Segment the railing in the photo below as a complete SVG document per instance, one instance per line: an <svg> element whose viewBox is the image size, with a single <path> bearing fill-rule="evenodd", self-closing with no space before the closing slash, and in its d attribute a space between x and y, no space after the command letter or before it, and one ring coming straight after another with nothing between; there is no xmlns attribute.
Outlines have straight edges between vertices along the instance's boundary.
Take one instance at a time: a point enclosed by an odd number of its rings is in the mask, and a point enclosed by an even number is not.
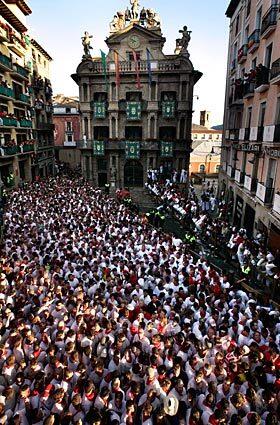
<svg viewBox="0 0 280 425"><path fill-rule="evenodd" d="M10 59L6 56L2 54L0 54L0 63L1 63L7 67L11 69L12 69L12 64Z"/></svg>
<svg viewBox="0 0 280 425"><path fill-rule="evenodd" d="M229 139L234 141L238 141L239 139L239 133L240 129L230 129L229 132L230 132Z"/></svg>
<svg viewBox="0 0 280 425"><path fill-rule="evenodd" d="M34 145L23 145L23 151L24 153L29 152L35 151L34 150Z"/></svg>
<svg viewBox="0 0 280 425"><path fill-rule="evenodd" d="M247 56L248 48L248 44L245 44L239 49L238 54L238 62L246 56Z"/></svg>
<svg viewBox="0 0 280 425"><path fill-rule="evenodd" d="M31 120L23 119L21 120L20 121L20 127L28 128L32 128L32 122Z"/></svg>
<svg viewBox="0 0 280 425"><path fill-rule="evenodd" d="M14 127L18 126L18 122L17 119L12 118L8 117L3 117L1 118L0 116L0 127L1 125L1 119L3 123L2 125L5 126Z"/></svg>
<svg viewBox="0 0 280 425"><path fill-rule="evenodd" d="M270 70L266 67L264 65L256 75L256 83L255 87L256 89L261 86L263 85L267 85L269 84L270 76Z"/></svg>
<svg viewBox="0 0 280 425"><path fill-rule="evenodd" d="M261 30L261 34L265 34L263 33L271 26L275 26L277 23L277 16L279 8L279 6L278 4L270 7L270 8L263 18L262 23Z"/></svg>
<svg viewBox="0 0 280 425"><path fill-rule="evenodd" d="M270 80L271 80L279 76L280 76L280 57L279 59L272 63L272 65L270 75Z"/></svg>
<svg viewBox="0 0 280 425"><path fill-rule="evenodd" d="M5 96L14 98L14 93L13 89L5 87L0 85L0 96L1 94Z"/></svg>
<svg viewBox="0 0 280 425"><path fill-rule="evenodd" d="M152 60L151 62L143 60L141 60L137 62L137 64L133 61L123 61L119 62L119 68L120 72L135 72L137 68L141 72L145 72L149 71L151 65L152 70L163 71L175 71L180 69L180 64L176 63L167 60L163 61L159 60ZM94 62L91 67L90 71L94 73L104 73L104 69L101 62ZM115 62L111 62L107 64L107 73L111 72L115 73Z"/></svg>
<svg viewBox="0 0 280 425"><path fill-rule="evenodd" d="M260 31L261 30L257 29L249 36L248 41L248 49L249 49L255 44L260 42Z"/></svg>
<svg viewBox="0 0 280 425"><path fill-rule="evenodd" d="M0 151L2 156L10 156L15 155L19 153L20 149L18 146L12 146L10 147L0 147Z"/></svg>
<svg viewBox="0 0 280 425"><path fill-rule="evenodd" d="M254 95L255 91L255 83L253 82L248 82L244 84L244 97L251 95Z"/></svg>
<svg viewBox="0 0 280 425"><path fill-rule="evenodd" d="M24 77L24 78L28 78L29 74L29 71L17 64L15 64L15 66L17 73Z"/></svg>
<svg viewBox="0 0 280 425"><path fill-rule="evenodd" d="M26 95L27 94L20 93L17 98L19 99L17 100L19 100L26 103L30 103L30 96Z"/></svg>
<svg viewBox="0 0 280 425"><path fill-rule="evenodd" d="M274 188L266 187L264 183L258 183L257 188L256 195L260 200L266 204L272 204L273 202L274 192Z"/></svg>

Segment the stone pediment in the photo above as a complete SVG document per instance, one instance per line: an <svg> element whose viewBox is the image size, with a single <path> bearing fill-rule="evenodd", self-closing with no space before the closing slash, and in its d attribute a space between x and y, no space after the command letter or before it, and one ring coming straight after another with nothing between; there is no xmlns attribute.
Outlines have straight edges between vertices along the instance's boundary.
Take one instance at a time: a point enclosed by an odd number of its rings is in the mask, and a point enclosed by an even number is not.
<svg viewBox="0 0 280 425"><path fill-rule="evenodd" d="M105 40L108 46L115 44L119 44L120 43L129 36L135 34L141 35L143 37L148 41L161 43L165 43L166 39L163 37L159 28L152 29L148 29L135 23L131 23L131 24L122 30L118 31L118 32L111 35Z"/></svg>

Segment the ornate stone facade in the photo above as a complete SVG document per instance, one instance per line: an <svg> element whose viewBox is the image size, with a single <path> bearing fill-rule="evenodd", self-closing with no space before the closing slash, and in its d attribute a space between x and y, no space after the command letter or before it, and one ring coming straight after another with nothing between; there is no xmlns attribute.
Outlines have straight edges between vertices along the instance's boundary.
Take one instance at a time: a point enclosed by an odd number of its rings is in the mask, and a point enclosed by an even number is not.
<svg viewBox="0 0 280 425"><path fill-rule="evenodd" d="M82 118L81 140L80 144L83 175L97 186L103 186L109 182L112 188L127 186L144 186L148 169L158 167L162 164L168 167L189 170L189 157L191 150L191 134L193 95L193 87L203 74L194 70L187 49L190 38L190 32L183 29L181 42L176 40L176 55L167 55L162 52L166 40L162 35L160 18L154 11L140 7L139 2L131 1L132 8L116 14L110 26L110 34L106 41L109 51L97 58L84 57L72 78L79 85L80 95L80 107Z"/></svg>

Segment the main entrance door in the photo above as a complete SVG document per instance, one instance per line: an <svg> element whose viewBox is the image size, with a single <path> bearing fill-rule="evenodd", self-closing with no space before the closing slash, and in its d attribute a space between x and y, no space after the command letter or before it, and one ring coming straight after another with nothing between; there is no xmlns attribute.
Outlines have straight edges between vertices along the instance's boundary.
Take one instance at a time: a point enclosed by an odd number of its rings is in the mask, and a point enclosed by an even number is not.
<svg viewBox="0 0 280 425"><path fill-rule="evenodd" d="M135 160L130 160L126 162L124 169L124 183L125 187L143 187L143 167L141 163L139 161Z"/></svg>

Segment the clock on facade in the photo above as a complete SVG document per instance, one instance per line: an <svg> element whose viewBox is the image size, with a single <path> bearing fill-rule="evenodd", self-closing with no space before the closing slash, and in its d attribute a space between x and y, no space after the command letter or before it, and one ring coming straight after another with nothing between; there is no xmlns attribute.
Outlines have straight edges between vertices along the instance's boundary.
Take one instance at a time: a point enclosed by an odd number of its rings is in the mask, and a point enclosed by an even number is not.
<svg viewBox="0 0 280 425"><path fill-rule="evenodd" d="M140 40L138 36L134 35L130 37L128 41L128 44L130 48L135 49L139 48L141 43L140 44Z"/></svg>

